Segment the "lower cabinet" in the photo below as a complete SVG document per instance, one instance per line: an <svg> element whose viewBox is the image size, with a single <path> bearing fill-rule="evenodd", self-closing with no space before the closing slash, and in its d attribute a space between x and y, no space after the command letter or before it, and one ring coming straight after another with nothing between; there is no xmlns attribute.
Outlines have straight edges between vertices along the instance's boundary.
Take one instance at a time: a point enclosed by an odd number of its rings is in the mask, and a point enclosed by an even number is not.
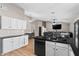
<svg viewBox="0 0 79 59"><path fill-rule="evenodd" d="M28 35L23 36L25 37L25 45L29 44L28 43Z"/></svg>
<svg viewBox="0 0 79 59"><path fill-rule="evenodd" d="M21 36L20 39L20 47L24 46L28 44L28 35L23 35L25 36Z"/></svg>
<svg viewBox="0 0 79 59"><path fill-rule="evenodd" d="M71 49L69 52L69 56L75 56L73 51Z"/></svg>
<svg viewBox="0 0 79 59"><path fill-rule="evenodd" d="M21 48L20 47L20 38L19 37L15 37L14 39L13 37L13 49Z"/></svg>
<svg viewBox="0 0 79 59"><path fill-rule="evenodd" d="M20 47L23 47L25 44L25 38L26 37L22 36L20 38Z"/></svg>
<svg viewBox="0 0 79 59"><path fill-rule="evenodd" d="M53 45L47 45L46 52L46 56L54 56L55 54L55 46Z"/></svg>
<svg viewBox="0 0 79 59"><path fill-rule="evenodd" d="M12 38L7 38L9 39L3 39L2 51L2 53L6 53L13 50L13 42Z"/></svg>
<svg viewBox="0 0 79 59"><path fill-rule="evenodd" d="M67 44L65 45L65 44L60 44L60 43L58 44L55 42L46 41L46 56L68 56L69 55L69 49L68 49ZM59 44L60 44L60 45Z"/></svg>
<svg viewBox="0 0 79 59"><path fill-rule="evenodd" d="M71 47L69 49L69 56L75 56L73 51Z"/></svg>
<svg viewBox="0 0 79 59"><path fill-rule="evenodd" d="M6 53L11 51L22 47L28 44L28 35L24 36L9 38L3 39L2 50L2 54Z"/></svg>
<svg viewBox="0 0 79 59"><path fill-rule="evenodd" d="M66 48L56 46L55 52L55 56L68 56L68 49Z"/></svg>

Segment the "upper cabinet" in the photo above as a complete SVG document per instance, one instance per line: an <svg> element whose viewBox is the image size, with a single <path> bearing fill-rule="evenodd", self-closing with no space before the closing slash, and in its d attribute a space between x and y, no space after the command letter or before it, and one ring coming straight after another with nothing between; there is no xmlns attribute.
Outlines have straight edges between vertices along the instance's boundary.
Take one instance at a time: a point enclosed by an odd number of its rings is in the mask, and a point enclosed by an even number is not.
<svg viewBox="0 0 79 59"><path fill-rule="evenodd" d="M1 29L11 29L11 22L10 17L1 17Z"/></svg>
<svg viewBox="0 0 79 59"><path fill-rule="evenodd" d="M0 19L1 25L0 23L0 28L3 29L26 29L27 21L25 20L14 18L5 16L1 16Z"/></svg>

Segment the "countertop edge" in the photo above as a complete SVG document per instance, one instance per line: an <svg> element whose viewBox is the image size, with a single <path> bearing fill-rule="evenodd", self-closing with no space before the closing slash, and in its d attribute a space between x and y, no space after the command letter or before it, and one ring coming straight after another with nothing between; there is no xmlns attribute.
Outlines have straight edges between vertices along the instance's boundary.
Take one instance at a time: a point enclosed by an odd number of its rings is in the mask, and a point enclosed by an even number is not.
<svg viewBox="0 0 79 59"><path fill-rule="evenodd" d="M16 35L6 36L0 37L0 39L10 38L15 37L23 36L26 35L30 35L28 34L22 34L20 35Z"/></svg>

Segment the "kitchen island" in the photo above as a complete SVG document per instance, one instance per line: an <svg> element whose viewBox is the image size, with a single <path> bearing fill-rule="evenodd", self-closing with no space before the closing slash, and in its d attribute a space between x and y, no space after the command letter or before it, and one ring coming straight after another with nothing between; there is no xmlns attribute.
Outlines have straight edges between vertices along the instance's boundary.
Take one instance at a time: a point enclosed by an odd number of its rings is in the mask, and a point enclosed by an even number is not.
<svg viewBox="0 0 79 59"><path fill-rule="evenodd" d="M36 36L34 42L35 42L34 44L35 46L34 47L35 51L34 49L35 55L42 56L74 56L75 55L71 45L71 42L70 41L66 41L54 40L48 40L46 37L42 36ZM37 44L36 40L37 42L38 40L39 44ZM39 47L36 46L38 45ZM71 39L70 38L70 40L71 40ZM40 52L39 53L39 51L40 51Z"/></svg>

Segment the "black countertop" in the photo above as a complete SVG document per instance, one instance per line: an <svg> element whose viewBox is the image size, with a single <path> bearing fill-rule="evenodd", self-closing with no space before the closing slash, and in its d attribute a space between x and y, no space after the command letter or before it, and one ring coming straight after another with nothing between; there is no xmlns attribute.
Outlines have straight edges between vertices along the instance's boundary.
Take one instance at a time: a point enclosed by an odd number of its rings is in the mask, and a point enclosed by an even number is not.
<svg viewBox="0 0 79 59"><path fill-rule="evenodd" d="M52 40L56 38L48 39L46 37L42 36L37 36L33 38L41 40L49 41L54 42L57 42L67 44L69 44L69 42L62 40L64 41L60 40ZM59 38L62 39L64 38Z"/></svg>
<svg viewBox="0 0 79 59"><path fill-rule="evenodd" d="M72 41L74 39L70 38L69 41L65 41L57 40L47 40L47 38L43 36L37 36L33 38L37 39L42 40L55 42L67 44L71 44L70 45L73 51L75 56L79 56L79 54L77 50Z"/></svg>

